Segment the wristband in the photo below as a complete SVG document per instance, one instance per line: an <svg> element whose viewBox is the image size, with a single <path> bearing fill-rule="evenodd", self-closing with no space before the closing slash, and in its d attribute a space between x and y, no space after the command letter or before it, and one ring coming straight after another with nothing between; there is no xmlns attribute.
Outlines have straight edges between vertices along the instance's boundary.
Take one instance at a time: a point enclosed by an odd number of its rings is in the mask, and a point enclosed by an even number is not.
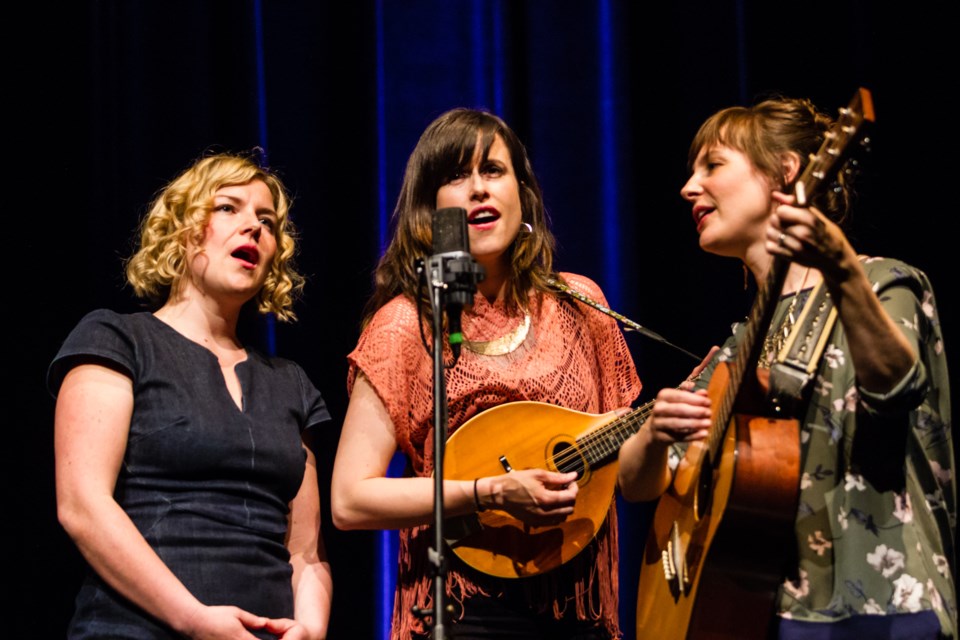
<svg viewBox="0 0 960 640"><path fill-rule="evenodd" d="M475 478L473 485L473 491L475 502L476 507L478 512L481 512L485 510L480 501L478 491L478 484L479 478Z"/></svg>

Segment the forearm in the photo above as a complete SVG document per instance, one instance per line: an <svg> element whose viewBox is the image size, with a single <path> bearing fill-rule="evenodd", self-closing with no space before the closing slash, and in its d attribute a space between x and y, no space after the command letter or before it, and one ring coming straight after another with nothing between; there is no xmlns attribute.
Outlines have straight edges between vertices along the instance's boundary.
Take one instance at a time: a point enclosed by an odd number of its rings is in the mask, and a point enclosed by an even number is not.
<svg viewBox="0 0 960 640"><path fill-rule="evenodd" d="M308 554L297 553L291 556L290 562L293 567L294 619L309 633L311 640L322 640L327 636L333 589L332 573L329 562L322 560L316 553Z"/></svg>
<svg viewBox="0 0 960 640"><path fill-rule="evenodd" d="M649 501L658 498L668 487L673 478L668 465L669 445L654 440L649 429L642 425L640 430L628 439L622 446L619 453L619 470L618 481L621 494L626 500L633 502Z"/></svg>
<svg viewBox="0 0 960 640"><path fill-rule="evenodd" d="M433 478L398 478L374 477L363 479L351 484L345 491L334 497L334 517L336 526L341 529L396 529L428 524L433 521L435 491ZM473 481L458 481L448 480L443 483L444 512L448 516L464 515L477 510L473 490Z"/></svg>
<svg viewBox="0 0 960 640"><path fill-rule="evenodd" d="M125 598L178 631L185 632L203 607L170 570L146 541L129 517L111 497L81 502L71 501L68 505L59 507L61 522L91 567L106 582Z"/></svg>
<svg viewBox="0 0 960 640"><path fill-rule="evenodd" d="M909 342L893 321L875 292L861 261L839 226L815 209L795 208L792 197L774 194L781 203L767 230L766 251L781 255L798 263L819 270L827 286L847 338L850 359L854 367L859 385L869 391L882 394L894 388L908 373L916 360L916 355Z"/></svg>
<svg viewBox="0 0 960 640"><path fill-rule="evenodd" d="M907 338L897 327L881 303L859 261L854 260L839 276L828 277L826 281L844 329L851 359L855 369L858 382L863 388L876 393L886 393L902 380L912 367L917 357Z"/></svg>

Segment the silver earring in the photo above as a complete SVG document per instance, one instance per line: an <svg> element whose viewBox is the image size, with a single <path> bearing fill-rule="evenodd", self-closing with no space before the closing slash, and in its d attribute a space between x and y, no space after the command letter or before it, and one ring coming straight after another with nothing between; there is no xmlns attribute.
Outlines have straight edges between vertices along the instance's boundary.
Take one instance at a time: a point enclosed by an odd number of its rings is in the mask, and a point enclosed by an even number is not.
<svg viewBox="0 0 960 640"><path fill-rule="evenodd" d="M525 229L527 233L533 233L533 229L532 225L526 222L521 222L521 226Z"/></svg>

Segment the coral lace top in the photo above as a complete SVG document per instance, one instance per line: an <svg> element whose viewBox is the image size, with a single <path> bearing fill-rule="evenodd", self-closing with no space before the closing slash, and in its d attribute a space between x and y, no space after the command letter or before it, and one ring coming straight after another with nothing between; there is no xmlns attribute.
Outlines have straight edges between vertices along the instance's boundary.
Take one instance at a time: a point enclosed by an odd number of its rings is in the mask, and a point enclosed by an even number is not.
<svg viewBox="0 0 960 640"><path fill-rule="evenodd" d="M614 319L578 301L535 292L528 299L528 309L511 309L500 300L491 303L480 294L462 316L464 344L458 364L445 372L450 434L469 419L488 408L510 401L538 401L590 413L603 413L632 404L642 388L623 335ZM422 477L431 475L433 468L433 361L422 342L416 305L400 295L379 309L363 332L349 359L348 388L351 392L359 372L367 378L390 414L398 446L408 457L408 473ZM518 597L515 584L475 571L452 556L447 578L447 591L458 604L476 595L525 598L527 607L557 619L572 616L605 627L612 637L620 637L617 616L617 551L615 503L612 499L607 520L588 547L565 565L541 575L521 580L523 586ZM411 632L425 632L424 623L409 612L413 606L429 607L432 588L427 551L433 543L428 526L400 530L399 572L394 611L393 638L408 638ZM603 294L597 285L586 277L565 273L560 276L574 289L605 305ZM430 339L432 331L427 317L423 333Z"/></svg>

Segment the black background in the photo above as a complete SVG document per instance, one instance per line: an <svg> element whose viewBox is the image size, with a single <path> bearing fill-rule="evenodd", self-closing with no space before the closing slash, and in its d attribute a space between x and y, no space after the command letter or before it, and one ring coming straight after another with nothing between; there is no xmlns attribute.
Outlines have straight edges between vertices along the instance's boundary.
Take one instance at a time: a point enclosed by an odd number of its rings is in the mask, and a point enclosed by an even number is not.
<svg viewBox="0 0 960 640"><path fill-rule="evenodd" d="M6 254L8 270L4 325L13 352L5 367L6 480L4 486L8 599L15 636L61 638L81 573L81 559L55 520L52 450L53 400L44 387L45 368L74 323L92 308L139 309L121 275L137 221L154 193L207 149L241 150L261 143L296 199L292 215L302 234L299 264L309 280L297 324L277 328L277 352L300 362L328 400L335 422L323 437L319 459L324 502L346 396L346 355L353 347L383 233L381 213L392 210L406 158L426 123L453 106L482 106L499 111L526 142L560 243L557 267L590 275L605 288L616 310L697 354L723 339L751 302L739 264L699 252L688 206L677 194L686 177L686 148L699 123L714 110L774 92L808 97L832 114L862 85L873 91L878 121L860 183L861 197L850 238L862 253L897 256L926 271L935 283L948 352L958 336L954 273L955 145L949 69L954 35L943 3L872 3L844 0L797 3L739 2L448 1L266 2L88 2L9 7L4 52ZM375 638L375 532L337 532L325 511L324 533L336 577L331 638ZM634 334L627 336L648 398L684 376L692 364L684 355ZM621 504L624 526L621 585L624 632L632 638L636 555L642 543L645 507ZM604 138L602 113L614 133ZM255 345L261 334L255 325L248 338Z"/></svg>

